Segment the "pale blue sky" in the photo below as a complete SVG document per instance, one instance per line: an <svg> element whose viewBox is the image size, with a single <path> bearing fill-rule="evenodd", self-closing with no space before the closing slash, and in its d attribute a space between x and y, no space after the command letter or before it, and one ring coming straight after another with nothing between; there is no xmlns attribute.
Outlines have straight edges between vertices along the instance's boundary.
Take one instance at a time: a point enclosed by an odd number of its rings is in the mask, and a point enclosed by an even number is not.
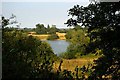
<svg viewBox="0 0 120 80"><path fill-rule="evenodd" d="M89 4L89 0L88 1L86 0L83 2L2 2L2 15L6 17L7 18L9 18L10 17L12 13L16 15L17 17L17 21L22 24L21 25L22 28L27 27L31 28L36 27L34 26L38 23L46 25L45 26L49 24L51 25L53 24L57 26L59 28L63 28L67 26L63 24L67 21L68 17L67 15L69 14L66 12L76 4L78 4L84 6L88 5Z"/></svg>

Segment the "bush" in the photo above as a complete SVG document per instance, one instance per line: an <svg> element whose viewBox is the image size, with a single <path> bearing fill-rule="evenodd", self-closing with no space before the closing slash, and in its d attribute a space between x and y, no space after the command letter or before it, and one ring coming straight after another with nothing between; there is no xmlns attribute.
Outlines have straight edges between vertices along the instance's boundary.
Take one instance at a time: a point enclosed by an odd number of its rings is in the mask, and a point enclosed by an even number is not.
<svg viewBox="0 0 120 80"><path fill-rule="evenodd" d="M67 48L67 51L65 53L61 53L60 56L61 57L66 59L70 59L77 58L84 55L85 53L85 47L82 47L81 44L77 43L79 44L75 44L71 43Z"/></svg>
<svg viewBox="0 0 120 80"><path fill-rule="evenodd" d="M31 36L28 36L24 34L19 31L5 31L3 32L2 47L2 64L3 70L2 77L3 79L10 78L44 78L46 75L46 78L49 78L51 74L52 67L54 60L55 55L54 54L49 44L46 43L36 39Z"/></svg>
<svg viewBox="0 0 120 80"><path fill-rule="evenodd" d="M50 34L52 35L48 37L47 40L52 40L59 39L58 35L56 34Z"/></svg>
<svg viewBox="0 0 120 80"><path fill-rule="evenodd" d="M45 28L43 24L37 24L36 27L35 32L38 34L47 34L47 31L46 26Z"/></svg>
<svg viewBox="0 0 120 80"><path fill-rule="evenodd" d="M80 28L76 28L74 29L70 29L66 34L66 39L71 43L68 47L67 50L67 55L65 55L66 57L68 55L70 58L77 58L77 56L81 56L85 54L85 49L88 44L90 40L89 37L86 36L86 34L85 29Z"/></svg>
<svg viewBox="0 0 120 80"><path fill-rule="evenodd" d="M71 59L75 58L75 54L73 53L65 52L63 53L62 53L58 56L65 59Z"/></svg>

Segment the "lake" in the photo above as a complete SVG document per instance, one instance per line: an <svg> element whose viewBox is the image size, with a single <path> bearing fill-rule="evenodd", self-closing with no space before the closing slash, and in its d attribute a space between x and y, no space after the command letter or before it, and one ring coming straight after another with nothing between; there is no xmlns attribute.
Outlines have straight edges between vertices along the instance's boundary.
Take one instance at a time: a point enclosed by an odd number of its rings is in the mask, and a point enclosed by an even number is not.
<svg viewBox="0 0 120 80"><path fill-rule="evenodd" d="M69 46L69 42L68 42L65 40L56 40L52 41L48 40L47 41L50 45L52 48L54 53L58 55L61 53L66 51L68 46Z"/></svg>

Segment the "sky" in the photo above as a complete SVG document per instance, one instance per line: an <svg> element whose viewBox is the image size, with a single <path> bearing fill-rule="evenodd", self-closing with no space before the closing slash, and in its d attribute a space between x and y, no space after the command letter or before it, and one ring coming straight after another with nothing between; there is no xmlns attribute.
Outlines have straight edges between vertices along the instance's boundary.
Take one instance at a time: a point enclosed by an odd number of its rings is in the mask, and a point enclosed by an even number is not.
<svg viewBox="0 0 120 80"><path fill-rule="evenodd" d="M57 28L65 28L68 26L64 24L67 20L68 18L69 20L68 14L68 10L74 6L74 5L79 4L81 6L87 6L89 4L89 0L75 0L77 1L73 0L38 0L40 1L34 0L26 0L26 2L23 1L25 0L18 1L20 0L6 0L2 1L2 7L0 5L0 8L2 8L2 14L4 16L7 18L10 18L13 13L15 15L18 22L21 23L20 27L23 28L27 27L28 28L35 28L35 25L39 23L42 24L44 24L46 27L49 23L50 27L52 25L56 25Z"/></svg>

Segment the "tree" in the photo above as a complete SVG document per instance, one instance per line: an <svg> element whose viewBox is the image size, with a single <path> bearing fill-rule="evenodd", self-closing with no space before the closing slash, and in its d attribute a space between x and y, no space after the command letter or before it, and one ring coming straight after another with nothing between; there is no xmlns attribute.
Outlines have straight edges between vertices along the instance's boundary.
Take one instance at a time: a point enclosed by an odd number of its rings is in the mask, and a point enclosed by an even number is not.
<svg viewBox="0 0 120 80"><path fill-rule="evenodd" d="M48 23L47 29L50 29L50 27Z"/></svg>
<svg viewBox="0 0 120 80"><path fill-rule="evenodd" d="M48 23L47 28L47 33L49 33L50 27Z"/></svg>
<svg viewBox="0 0 120 80"><path fill-rule="evenodd" d="M44 79L52 78L51 75L52 66L54 61L54 57L56 57L53 52L52 49L49 44L46 43L36 39L31 36L25 35L27 34L20 32L22 31L16 30L9 30L9 28L4 28L2 39L2 79L12 79L29 78L39 78L41 79L46 78ZM2 21L4 21L3 19Z"/></svg>
<svg viewBox="0 0 120 80"><path fill-rule="evenodd" d="M2 57L3 61L2 65L3 69L3 79L8 78L44 78L45 75L46 77L46 78L50 76L49 73L50 73L52 69L52 65L54 60L53 58L55 57L53 52L50 46L46 43L36 39L31 36L26 36L28 35L23 34L20 32L12 31L14 32L5 32L3 35L3 44L2 44L3 46L2 51L3 49L2 53L3 53Z"/></svg>
<svg viewBox="0 0 120 80"><path fill-rule="evenodd" d="M75 55L76 57L79 57L85 54L85 47L87 46L90 40L89 40L89 37L88 37L85 35L87 33L84 31L84 29L81 28L80 27L78 28L78 27L75 27L75 28L70 30L66 33L66 39L69 41L70 41L71 44L68 46L67 51L69 53L69 55L72 55L71 57L75 58ZM73 55L74 55L74 56ZM76 55L77 55L77 56ZM79 55L79 56L78 56Z"/></svg>
<svg viewBox="0 0 120 80"><path fill-rule="evenodd" d="M37 34L46 34L47 33L47 29L45 28L43 24L38 24L37 23L36 28L35 30Z"/></svg>
<svg viewBox="0 0 120 80"><path fill-rule="evenodd" d="M5 19L4 15L3 17L2 15L2 28L3 28L9 24L9 19Z"/></svg>
<svg viewBox="0 0 120 80"><path fill-rule="evenodd" d="M69 10L69 15L70 15L74 16L68 20L66 24L68 24L68 26L76 25L80 23L82 23L82 26L84 26L88 28L88 36L90 37L90 41L91 41L89 45L86 49L87 49L87 52L91 52L95 53L97 48L98 49L101 50L103 54L103 56L96 60L95 63L96 65L92 68L95 69L89 78L96 79L101 79L109 77L111 77L111 79L119 79L120 75L120 56L120 43L119 45L120 39L119 35L120 33L120 2L98 2L100 3L94 2L96 3L91 3L86 7L81 6L81 7L78 5L75 6ZM72 19L75 17L77 17L76 19Z"/></svg>
<svg viewBox="0 0 120 80"><path fill-rule="evenodd" d="M56 34L57 30L58 29L54 26L52 26L49 30L49 34Z"/></svg>

